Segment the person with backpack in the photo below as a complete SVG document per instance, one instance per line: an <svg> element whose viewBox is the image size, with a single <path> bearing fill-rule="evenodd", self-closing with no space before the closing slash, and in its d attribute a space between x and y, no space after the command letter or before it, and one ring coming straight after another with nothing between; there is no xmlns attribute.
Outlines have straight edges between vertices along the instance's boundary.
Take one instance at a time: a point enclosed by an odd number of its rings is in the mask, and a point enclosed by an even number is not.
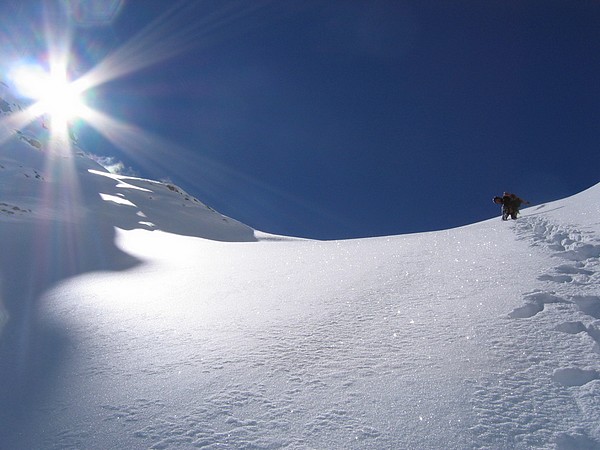
<svg viewBox="0 0 600 450"><path fill-rule="evenodd" d="M530 202L524 200L512 193L504 192L502 197L496 196L493 198L493 202L502 205L502 220L508 220L508 216L509 217L514 220L516 220L519 213L519 210L522 204L530 204Z"/></svg>

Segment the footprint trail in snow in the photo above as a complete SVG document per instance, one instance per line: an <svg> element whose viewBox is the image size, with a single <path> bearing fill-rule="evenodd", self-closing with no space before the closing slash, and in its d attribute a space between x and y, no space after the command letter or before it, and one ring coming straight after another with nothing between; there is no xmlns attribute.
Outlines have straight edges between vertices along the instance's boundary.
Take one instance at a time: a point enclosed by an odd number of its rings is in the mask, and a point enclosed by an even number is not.
<svg viewBox="0 0 600 450"><path fill-rule="evenodd" d="M599 431L597 425L600 421L600 383L593 382L600 379L600 265L598 261L600 244L592 234L575 227L552 222L540 215L520 218L514 225L514 231L520 240L529 242L533 251L545 252L555 264L537 276L540 287L523 294L523 306L516 307L508 315L510 322L505 325L513 329L513 341L499 340L494 342L497 352L512 359L512 365L492 381L482 383L473 401L474 408L478 411L479 423L475 429L482 447L497 445L491 436L498 437L498 429L504 429L506 438L502 445L508 448L545 447L550 441L558 449L600 448ZM556 423L546 423L538 418L537 410L556 410ZM582 411L586 419L569 422L569 417L576 417ZM553 426L568 430L552 436Z"/></svg>

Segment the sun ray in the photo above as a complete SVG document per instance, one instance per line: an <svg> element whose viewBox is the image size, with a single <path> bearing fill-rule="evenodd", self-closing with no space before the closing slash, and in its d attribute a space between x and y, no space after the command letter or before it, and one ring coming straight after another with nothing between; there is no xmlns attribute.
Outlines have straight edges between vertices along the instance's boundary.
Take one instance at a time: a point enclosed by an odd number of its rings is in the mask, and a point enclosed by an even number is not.
<svg viewBox="0 0 600 450"><path fill-rule="evenodd" d="M226 192L229 186L226 180L234 179L246 186L251 187L250 191L256 191L265 192L265 196L254 196L253 201L259 203L261 208L268 208L268 204L263 202L262 198L275 198L286 204L293 204L329 221L343 226L347 221L328 211L317 207L312 203L283 190L275 188L271 185L203 155L199 152L194 152L189 149L155 134L92 109L86 108L85 118L88 123L141 167L147 166L156 171L162 167L174 163L179 167L188 167L195 174L194 179L202 178L207 186L211 187L211 195ZM178 174L185 180L190 175Z"/></svg>
<svg viewBox="0 0 600 450"><path fill-rule="evenodd" d="M142 166L149 166L160 167L166 161L176 159L184 161L194 155L172 142L165 139L154 133L145 130L132 124L116 119L109 115L85 106L82 116L89 125L95 129L110 142Z"/></svg>
<svg viewBox="0 0 600 450"><path fill-rule="evenodd" d="M14 136L16 130L20 130L38 118L43 114L43 109L39 103L36 103L25 109L13 112L9 115L4 116L0 118L0 145Z"/></svg>
<svg viewBox="0 0 600 450"><path fill-rule="evenodd" d="M266 3L254 2L245 4L237 3L225 5L221 5L216 9L205 13L203 19L193 23L183 20L198 8L207 6L202 2L179 2L170 9L149 24L131 39L105 58L84 75L73 83L75 88L80 91L84 91L116 79L168 60L186 52L193 48L210 46L216 40L232 36L241 32L241 28L226 27L264 7ZM185 27L180 24L188 22Z"/></svg>

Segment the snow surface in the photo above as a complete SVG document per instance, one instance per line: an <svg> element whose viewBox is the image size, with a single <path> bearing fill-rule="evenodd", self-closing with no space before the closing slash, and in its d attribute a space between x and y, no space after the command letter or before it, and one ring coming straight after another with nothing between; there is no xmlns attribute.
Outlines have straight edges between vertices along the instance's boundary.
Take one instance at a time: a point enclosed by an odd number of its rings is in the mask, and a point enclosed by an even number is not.
<svg viewBox="0 0 600 450"><path fill-rule="evenodd" d="M571 198L527 208L518 221L502 222L499 217L453 230L377 238L324 242L267 235L221 215L171 184L110 174L81 152L59 152L41 127L11 131L4 120L5 132L13 135L0 146L0 329L0 447L8 449L168 449L195 448L276 449L331 449L600 448L600 184ZM5 117L15 113L15 106L6 96L1 100Z"/></svg>

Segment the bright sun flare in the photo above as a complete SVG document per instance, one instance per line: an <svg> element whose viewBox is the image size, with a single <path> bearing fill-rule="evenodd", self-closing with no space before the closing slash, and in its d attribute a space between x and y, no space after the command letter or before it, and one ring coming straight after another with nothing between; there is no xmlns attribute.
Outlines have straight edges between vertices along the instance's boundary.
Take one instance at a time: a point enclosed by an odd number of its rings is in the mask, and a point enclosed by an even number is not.
<svg viewBox="0 0 600 450"><path fill-rule="evenodd" d="M36 106L41 115L48 116L53 130L59 127L65 127L72 120L83 115L86 109L81 92L68 78L65 70L54 69L48 72L37 66L21 66L12 73L15 84L22 95L37 101Z"/></svg>
<svg viewBox="0 0 600 450"><path fill-rule="evenodd" d="M156 137L129 123L118 120L87 105L85 101L96 95L93 88L180 55L200 42L224 38L237 21L253 13L256 8L253 2L239 9L218 6L213 12L202 11L206 18L187 26L181 26L189 17L199 12L198 8L204 8L204 2L177 3L141 30L127 42L115 49L80 77L74 80L69 77L67 68L76 66L77 58L72 49L73 23L54 22L50 13L46 18L46 48L44 60L18 59L7 73L7 79L12 85L19 97L33 100L32 104L9 115L0 115L0 144L13 136L14 129L19 131L31 123L41 119L42 125L50 130L50 144L61 144L57 148L69 148L76 141L74 131L75 120L90 126L120 149L127 151L138 147L141 141L154 142ZM87 2L73 2L79 11L79 5ZM122 0L115 0L119 6ZM42 49L31 53L41 53Z"/></svg>

